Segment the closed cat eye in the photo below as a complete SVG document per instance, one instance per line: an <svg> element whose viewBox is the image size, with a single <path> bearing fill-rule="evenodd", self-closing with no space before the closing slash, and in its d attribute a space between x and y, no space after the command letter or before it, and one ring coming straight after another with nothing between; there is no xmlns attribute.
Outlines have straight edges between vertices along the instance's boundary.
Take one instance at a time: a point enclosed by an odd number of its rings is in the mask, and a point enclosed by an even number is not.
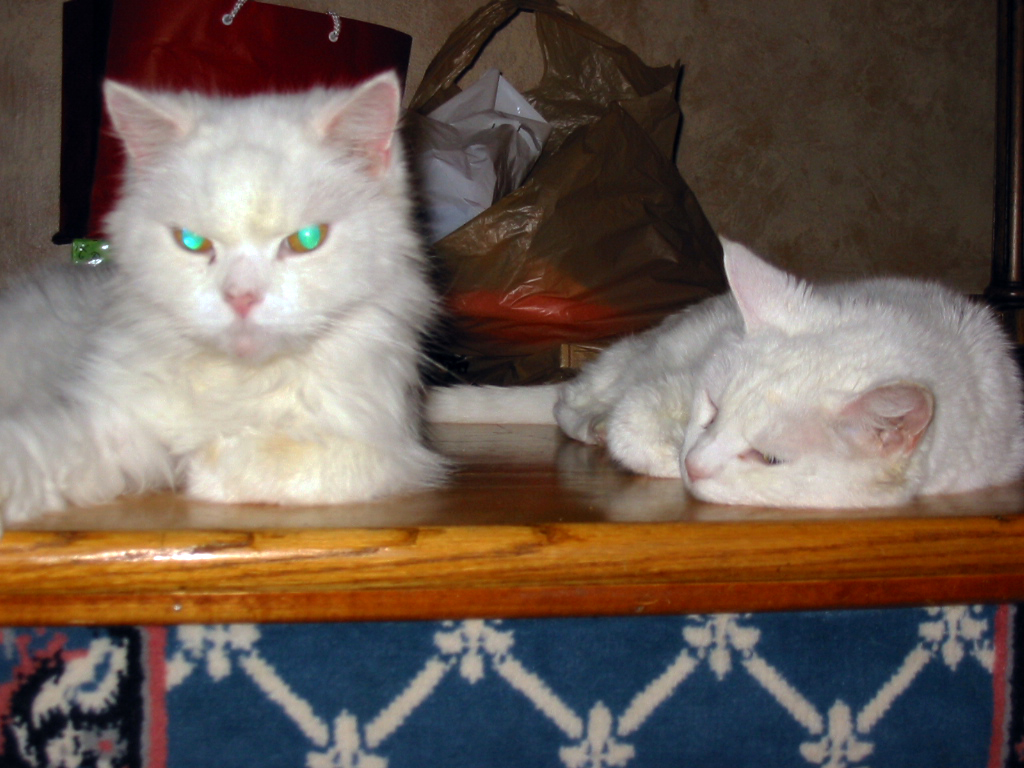
<svg viewBox="0 0 1024 768"><path fill-rule="evenodd" d="M702 429L707 429L713 424L718 414L718 408L706 390L702 392L702 398L699 407L699 422Z"/></svg>
<svg viewBox="0 0 1024 768"><path fill-rule="evenodd" d="M213 250L213 245L210 240L190 230L182 228L176 228L171 231L179 246L188 251L199 253L207 253Z"/></svg>
<svg viewBox="0 0 1024 768"><path fill-rule="evenodd" d="M293 233L286 238L286 244L291 251L298 254L311 252L320 247L325 239L328 231L328 226L324 223L303 228Z"/></svg>
<svg viewBox="0 0 1024 768"><path fill-rule="evenodd" d="M776 466L785 463L784 459L773 455L764 453L755 449L750 449L739 455L740 460L753 461L768 466Z"/></svg>

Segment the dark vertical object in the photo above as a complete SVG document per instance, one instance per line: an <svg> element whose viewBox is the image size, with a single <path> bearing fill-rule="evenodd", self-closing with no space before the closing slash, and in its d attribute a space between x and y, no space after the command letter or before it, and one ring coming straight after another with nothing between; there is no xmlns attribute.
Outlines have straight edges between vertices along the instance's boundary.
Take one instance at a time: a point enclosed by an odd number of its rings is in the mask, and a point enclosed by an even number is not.
<svg viewBox="0 0 1024 768"><path fill-rule="evenodd" d="M1022 206L1022 183L1024 179L1024 0L999 0L995 197L991 283L986 291L986 297L995 308L1002 313L1016 342L1024 343L1024 210Z"/></svg>
<svg viewBox="0 0 1024 768"><path fill-rule="evenodd" d="M105 66L113 0L69 0L63 4L62 31L63 35L62 66L62 110L60 174L60 216L59 229L52 239L55 244L68 244L75 238L85 236L88 228L91 191L95 172L102 107L100 91Z"/></svg>

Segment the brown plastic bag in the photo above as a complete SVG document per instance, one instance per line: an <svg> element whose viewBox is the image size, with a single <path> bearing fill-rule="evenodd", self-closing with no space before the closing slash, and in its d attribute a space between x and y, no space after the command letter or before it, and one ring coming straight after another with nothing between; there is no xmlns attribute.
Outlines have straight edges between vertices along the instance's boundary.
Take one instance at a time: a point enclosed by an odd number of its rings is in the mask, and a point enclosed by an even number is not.
<svg viewBox="0 0 1024 768"><path fill-rule="evenodd" d="M551 0L493 0L458 26L437 54L412 100L411 111L424 113L453 95L454 84L496 30L522 10L534 11L545 67L540 84L525 95L554 127L543 154L523 186L436 244L450 324L443 357L462 380L478 383L531 383L564 379L567 347L597 345L650 326L681 307L725 289L719 242L695 198L670 158L681 115L675 96L680 66L648 67L631 50L613 41Z"/></svg>

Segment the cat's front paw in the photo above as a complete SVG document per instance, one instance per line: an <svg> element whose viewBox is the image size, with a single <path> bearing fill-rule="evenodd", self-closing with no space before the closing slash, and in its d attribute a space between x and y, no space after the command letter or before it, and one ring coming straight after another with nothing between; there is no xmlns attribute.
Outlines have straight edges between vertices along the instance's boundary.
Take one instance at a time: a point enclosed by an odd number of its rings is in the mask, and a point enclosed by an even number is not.
<svg viewBox="0 0 1024 768"><path fill-rule="evenodd" d="M224 503L329 504L359 501L430 486L439 482L443 474L442 459L412 441L388 450L362 442L337 436L300 439L279 433L218 438L189 456L185 462L186 490L193 498Z"/></svg>
<svg viewBox="0 0 1024 768"><path fill-rule="evenodd" d="M686 413L675 407L671 407L657 388L635 387L617 404L608 417L606 443L609 453L623 466L635 472L656 477L681 478L681 452L685 437Z"/></svg>
<svg viewBox="0 0 1024 768"><path fill-rule="evenodd" d="M608 410L606 405L591 397L585 382L576 381L563 385L560 389L554 409L555 419L562 432L572 439L589 444L603 444L606 438Z"/></svg>
<svg viewBox="0 0 1024 768"><path fill-rule="evenodd" d="M680 460L681 444L664 440L650 440L646 431L620 425L608 432L607 447L612 457L625 468L637 473L654 477L671 478L681 478L681 465Z"/></svg>
<svg viewBox="0 0 1024 768"><path fill-rule="evenodd" d="M28 521L45 513L65 509L67 504L55 483L45 475L23 450L7 445L0 455L0 521L8 524Z"/></svg>

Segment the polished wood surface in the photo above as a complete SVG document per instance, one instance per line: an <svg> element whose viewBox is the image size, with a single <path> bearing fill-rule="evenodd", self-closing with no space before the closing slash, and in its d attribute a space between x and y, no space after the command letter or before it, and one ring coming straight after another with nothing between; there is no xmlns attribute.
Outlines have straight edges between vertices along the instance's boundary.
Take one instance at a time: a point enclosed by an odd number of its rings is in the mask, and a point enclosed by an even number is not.
<svg viewBox="0 0 1024 768"><path fill-rule="evenodd" d="M375 503L317 508L211 505L164 494L71 511L8 529L0 543L0 624L237 622L537 616L798 609L855 606L1024 600L1024 485L960 496L933 498L903 507L866 510L782 510L708 505L687 499L679 482L630 476L613 467L598 450L564 440L550 427L440 426L435 436L439 448L453 459L452 480L445 488Z"/></svg>

